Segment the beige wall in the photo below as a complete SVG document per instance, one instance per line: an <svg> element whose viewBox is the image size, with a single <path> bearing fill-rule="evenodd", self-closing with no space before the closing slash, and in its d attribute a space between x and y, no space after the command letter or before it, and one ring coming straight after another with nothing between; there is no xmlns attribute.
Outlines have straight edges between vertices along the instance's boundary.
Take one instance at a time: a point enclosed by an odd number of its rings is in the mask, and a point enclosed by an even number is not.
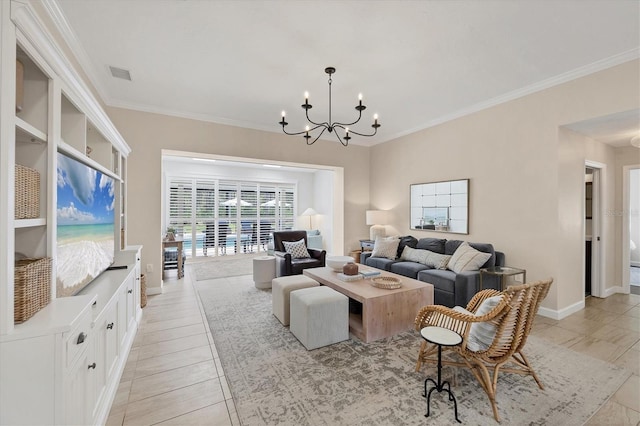
<svg viewBox="0 0 640 426"><path fill-rule="evenodd" d="M371 205L394 210L392 227L398 234L411 234L417 237L434 237L493 243L497 249L506 253L507 264L527 269L527 279L533 280L554 276L555 282L543 306L553 310L562 310L582 300L582 258L579 254L584 244L582 209L586 147L579 153L573 145L575 141L562 139L559 128L563 125L640 107L639 61L633 61L518 99L373 147L371 151ZM409 185L413 183L470 178L469 235L461 235L409 230ZM614 268L607 267L606 285L610 286L616 283Z"/></svg>
<svg viewBox="0 0 640 426"><path fill-rule="evenodd" d="M154 292L161 284L161 237L163 231L161 225L161 153L163 149L301 163L344 167L344 252L359 247L358 240L369 233L364 220L365 212L369 207L369 149L353 145L346 148L331 141L319 141L308 147L302 138L205 122L117 108L107 108L107 112L118 129L132 149L127 165L128 205L127 244L143 244L142 265L153 263L155 272L147 275L147 286Z"/></svg>

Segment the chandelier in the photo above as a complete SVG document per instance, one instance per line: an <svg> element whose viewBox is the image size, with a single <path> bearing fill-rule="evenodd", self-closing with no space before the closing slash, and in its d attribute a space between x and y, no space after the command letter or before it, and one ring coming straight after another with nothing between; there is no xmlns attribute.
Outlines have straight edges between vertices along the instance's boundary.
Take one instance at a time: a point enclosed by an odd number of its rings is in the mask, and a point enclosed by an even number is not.
<svg viewBox="0 0 640 426"><path fill-rule="evenodd" d="M362 94L358 94L359 102L355 108L358 112L358 116L356 120L350 123L332 122L332 116L331 93L332 75L337 70L333 67L326 67L325 71L329 76L328 82L329 86L329 113L327 121L319 123L312 120L309 116L309 110L313 107L309 102L309 94L305 91L305 103L300 106L304 109L307 120L315 127L306 126L304 131L289 133L285 128L288 124L285 120L286 115L285 111L282 111L282 118L279 124L282 125L283 132L288 135L304 135L307 145L311 145L317 141L326 130L330 133L334 133L338 140L343 146L347 146L351 138L350 134L355 134L360 136L369 137L376 135L377 129L381 126L378 122L378 115L374 113L372 128L375 130L370 134L366 134L354 131L348 127L353 125L359 122L366 107L362 102ZM318 129L323 129L315 136L310 135ZM341 137L337 129L342 129L345 134Z"/></svg>

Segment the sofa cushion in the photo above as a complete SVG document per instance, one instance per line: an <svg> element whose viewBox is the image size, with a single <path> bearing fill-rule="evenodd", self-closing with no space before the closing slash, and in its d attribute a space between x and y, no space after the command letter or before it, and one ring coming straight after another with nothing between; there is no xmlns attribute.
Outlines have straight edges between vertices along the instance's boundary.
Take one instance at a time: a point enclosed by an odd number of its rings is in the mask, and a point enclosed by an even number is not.
<svg viewBox="0 0 640 426"><path fill-rule="evenodd" d="M435 288L443 290L452 293L454 292L456 278L456 274L449 270L426 269L419 272L417 278L421 281L433 284Z"/></svg>
<svg viewBox="0 0 640 426"><path fill-rule="evenodd" d="M378 237L375 241L373 250L372 257L381 257L393 260L396 259L397 255L398 246L400 241L397 237L388 237L384 238Z"/></svg>
<svg viewBox="0 0 640 426"><path fill-rule="evenodd" d="M371 256L366 259L366 265L382 270L389 271L392 264L396 263L396 260L391 260L386 258L376 257Z"/></svg>
<svg viewBox="0 0 640 426"><path fill-rule="evenodd" d="M304 239L302 239L294 242L286 241L282 241L286 252L290 254L293 259L310 258Z"/></svg>
<svg viewBox="0 0 640 426"><path fill-rule="evenodd" d="M447 267L454 272L459 273L465 271L476 271L490 259L492 253L485 253L477 250L470 246L467 242L462 242L452 256Z"/></svg>
<svg viewBox="0 0 640 426"><path fill-rule="evenodd" d="M390 265L390 271L394 273L409 277L415 279L417 278L417 274L421 271L430 268L422 263L410 262L401 262L396 262Z"/></svg>
<svg viewBox="0 0 640 426"><path fill-rule="evenodd" d="M426 238L421 238L416 244L415 248L420 249L428 250L436 253L445 254L453 254L451 253L445 253L445 247L446 239Z"/></svg>

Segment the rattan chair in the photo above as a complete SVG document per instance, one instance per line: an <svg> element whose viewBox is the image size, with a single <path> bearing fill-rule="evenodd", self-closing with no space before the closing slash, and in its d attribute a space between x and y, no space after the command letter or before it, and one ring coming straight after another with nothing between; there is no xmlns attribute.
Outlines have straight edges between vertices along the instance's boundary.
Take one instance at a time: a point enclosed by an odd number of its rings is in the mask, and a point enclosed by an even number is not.
<svg viewBox="0 0 640 426"><path fill-rule="evenodd" d="M495 399L498 380L498 375L500 371L525 375L531 375L541 389L544 387L522 351L541 302L546 297L553 280L549 279L528 284L509 287L501 293L495 290L484 290L476 294L465 309L474 314L485 300L493 296L502 295L500 302L485 315L479 316L462 312L443 306L433 305L422 308L416 317L415 326L418 331L427 326L441 326L457 332L464 338L461 345L450 348L462 357L463 363L447 360L441 364L468 367L479 382L489 398L496 421L500 421ZM484 350L473 351L468 348L469 334L472 323L488 322L496 326L496 333L490 345ZM437 346L423 342L417 359L416 370L418 372L423 362L435 363L438 361L433 356L437 351Z"/></svg>

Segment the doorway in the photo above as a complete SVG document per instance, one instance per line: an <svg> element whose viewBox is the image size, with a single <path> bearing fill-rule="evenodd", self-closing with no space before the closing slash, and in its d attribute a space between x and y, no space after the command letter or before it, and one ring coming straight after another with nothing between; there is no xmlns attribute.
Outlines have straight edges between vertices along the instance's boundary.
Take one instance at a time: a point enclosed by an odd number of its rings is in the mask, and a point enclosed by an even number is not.
<svg viewBox="0 0 640 426"><path fill-rule="evenodd" d="M587 161L585 167L584 203L585 233L584 260L585 267L584 270L584 291L585 297L591 296L602 297L602 288L603 258L602 247L603 239L601 222L602 190L603 186L602 177L604 174L604 164Z"/></svg>
<svg viewBox="0 0 640 426"><path fill-rule="evenodd" d="M622 263L623 273L623 292L629 292L633 294L640 294L640 165L623 167L623 234L622 247L623 259Z"/></svg>

